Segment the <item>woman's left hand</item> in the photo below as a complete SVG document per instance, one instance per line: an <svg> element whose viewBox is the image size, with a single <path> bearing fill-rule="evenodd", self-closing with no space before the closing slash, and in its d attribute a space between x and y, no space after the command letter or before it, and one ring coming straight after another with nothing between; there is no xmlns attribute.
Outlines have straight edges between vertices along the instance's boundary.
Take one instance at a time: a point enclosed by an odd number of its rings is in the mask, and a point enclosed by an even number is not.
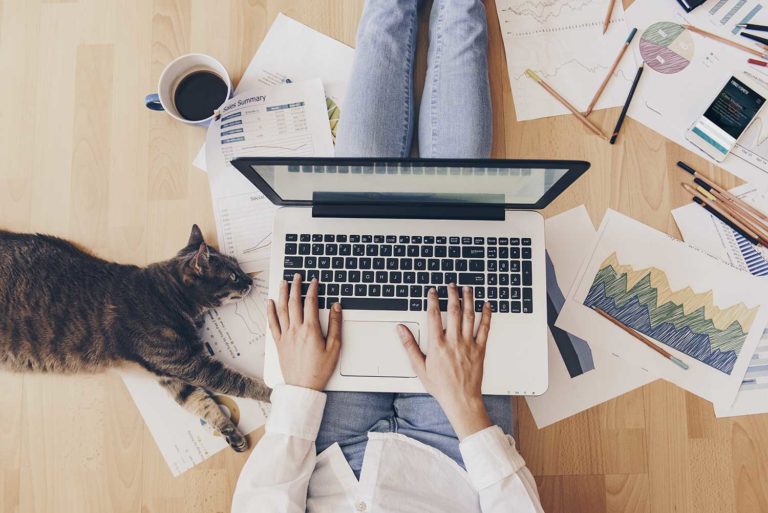
<svg viewBox="0 0 768 513"><path fill-rule="evenodd" d="M288 281L282 281L277 304L270 299L268 305L268 316L269 324L277 349L283 377L286 384L322 391L335 370L341 347L341 330L342 318L341 305L337 302L331 309L329 319L327 336L324 337L320 326L318 307L318 282L315 278L310 284L303 307L301 297L301 276L296 273L289 289Z"/></svg>

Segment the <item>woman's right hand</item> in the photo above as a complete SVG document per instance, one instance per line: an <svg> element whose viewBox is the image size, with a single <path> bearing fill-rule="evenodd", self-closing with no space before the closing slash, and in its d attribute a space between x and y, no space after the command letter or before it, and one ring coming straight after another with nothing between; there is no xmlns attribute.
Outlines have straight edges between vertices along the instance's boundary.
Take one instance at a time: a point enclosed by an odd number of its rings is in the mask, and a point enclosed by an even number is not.
<svg viewBox="0 0 768 513"><path fill-rule="evenodd" d="M492 425L483 402L481 391L483 372L483 365L491 318L490 304L486 302L483 306L481 320L476 334L474 329L475 313L472 287L463 287L463 309L459 302L459 292L455 283L448 286L447 322L444 331L439 308L439 301L435 289L431 289L428 294L429 351L426 356L422 353L411 332L403 325L398 325L398 332L411 361L412 367L426 389L439 403L460 439Z"/></svg>

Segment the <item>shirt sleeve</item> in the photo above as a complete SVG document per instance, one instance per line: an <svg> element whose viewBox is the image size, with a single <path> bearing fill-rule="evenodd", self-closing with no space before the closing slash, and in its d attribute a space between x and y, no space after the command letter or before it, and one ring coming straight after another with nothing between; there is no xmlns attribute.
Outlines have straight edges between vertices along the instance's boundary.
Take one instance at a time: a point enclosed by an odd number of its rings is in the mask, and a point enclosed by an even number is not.
<svg viewBox="0 0 768 513"><path fill-rule="evenodd" d="M471 435L464 439L460 444L460 449L468 474L479 494L482 513L497 513L513 511L531 513L543 513L535 481L532 475L525 465L525 461L516 449L514 439L504 434L499 426L492 426Z"/></svg>
<svg viewBox="0 0 768 513"><path fill-rule="evenodd" d="M326 398L324 393L309 389L286 385L276 386L271 395L271 412L265 427L265 434L253 450L242 470L235 489L232 504L232 513L251 513L265 511L273 513L305 513L308 484L316 464L316 453L315 442L325 406Z"/></svg>

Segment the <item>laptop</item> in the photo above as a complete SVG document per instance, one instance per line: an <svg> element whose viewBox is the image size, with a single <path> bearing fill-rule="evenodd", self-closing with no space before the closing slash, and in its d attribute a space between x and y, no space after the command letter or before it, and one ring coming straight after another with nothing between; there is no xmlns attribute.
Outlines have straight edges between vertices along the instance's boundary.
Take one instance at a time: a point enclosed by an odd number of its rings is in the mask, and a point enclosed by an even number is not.
<svg viewBox="0 0 768 513"><path fill-rule="evenodd" d="M423 351L428 354L427 290L437 288L444 322L448 284L472 285L476 313L489 300L493 313L484 369L483 393L497 395L539 395L547 389L547 314L544 217L536 211L544 208L590 167L583 161L428 159L267 158L237 158L231 163L279 208L274 220L269 281L269 298L277 299L280 282L299 272L307 282L313 278L319 279L320 321L325 332L330 305L339 301L343 309L342 347L338 366L326 390L389 392L424 392L395 331L400 322L411 330ZM266 334L264 380L270 387L283 382L275 345L270 332Z"/></svg>

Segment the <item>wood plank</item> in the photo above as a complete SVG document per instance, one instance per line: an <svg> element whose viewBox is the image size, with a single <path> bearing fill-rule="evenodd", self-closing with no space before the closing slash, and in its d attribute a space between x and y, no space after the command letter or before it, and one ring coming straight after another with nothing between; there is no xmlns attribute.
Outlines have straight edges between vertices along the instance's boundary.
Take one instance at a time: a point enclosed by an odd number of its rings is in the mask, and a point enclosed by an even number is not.
<svg viewBox="0 0 768 513"><path fill-rule="evenodd" d="M113 65L113 45L83 45L78 48L76 62L75 109L72 142L72 167L71 204L72 216L70 224L71 235L75 240L97 252L108 244L108 220L109 172L111 161L111 140Z"/></svg>

